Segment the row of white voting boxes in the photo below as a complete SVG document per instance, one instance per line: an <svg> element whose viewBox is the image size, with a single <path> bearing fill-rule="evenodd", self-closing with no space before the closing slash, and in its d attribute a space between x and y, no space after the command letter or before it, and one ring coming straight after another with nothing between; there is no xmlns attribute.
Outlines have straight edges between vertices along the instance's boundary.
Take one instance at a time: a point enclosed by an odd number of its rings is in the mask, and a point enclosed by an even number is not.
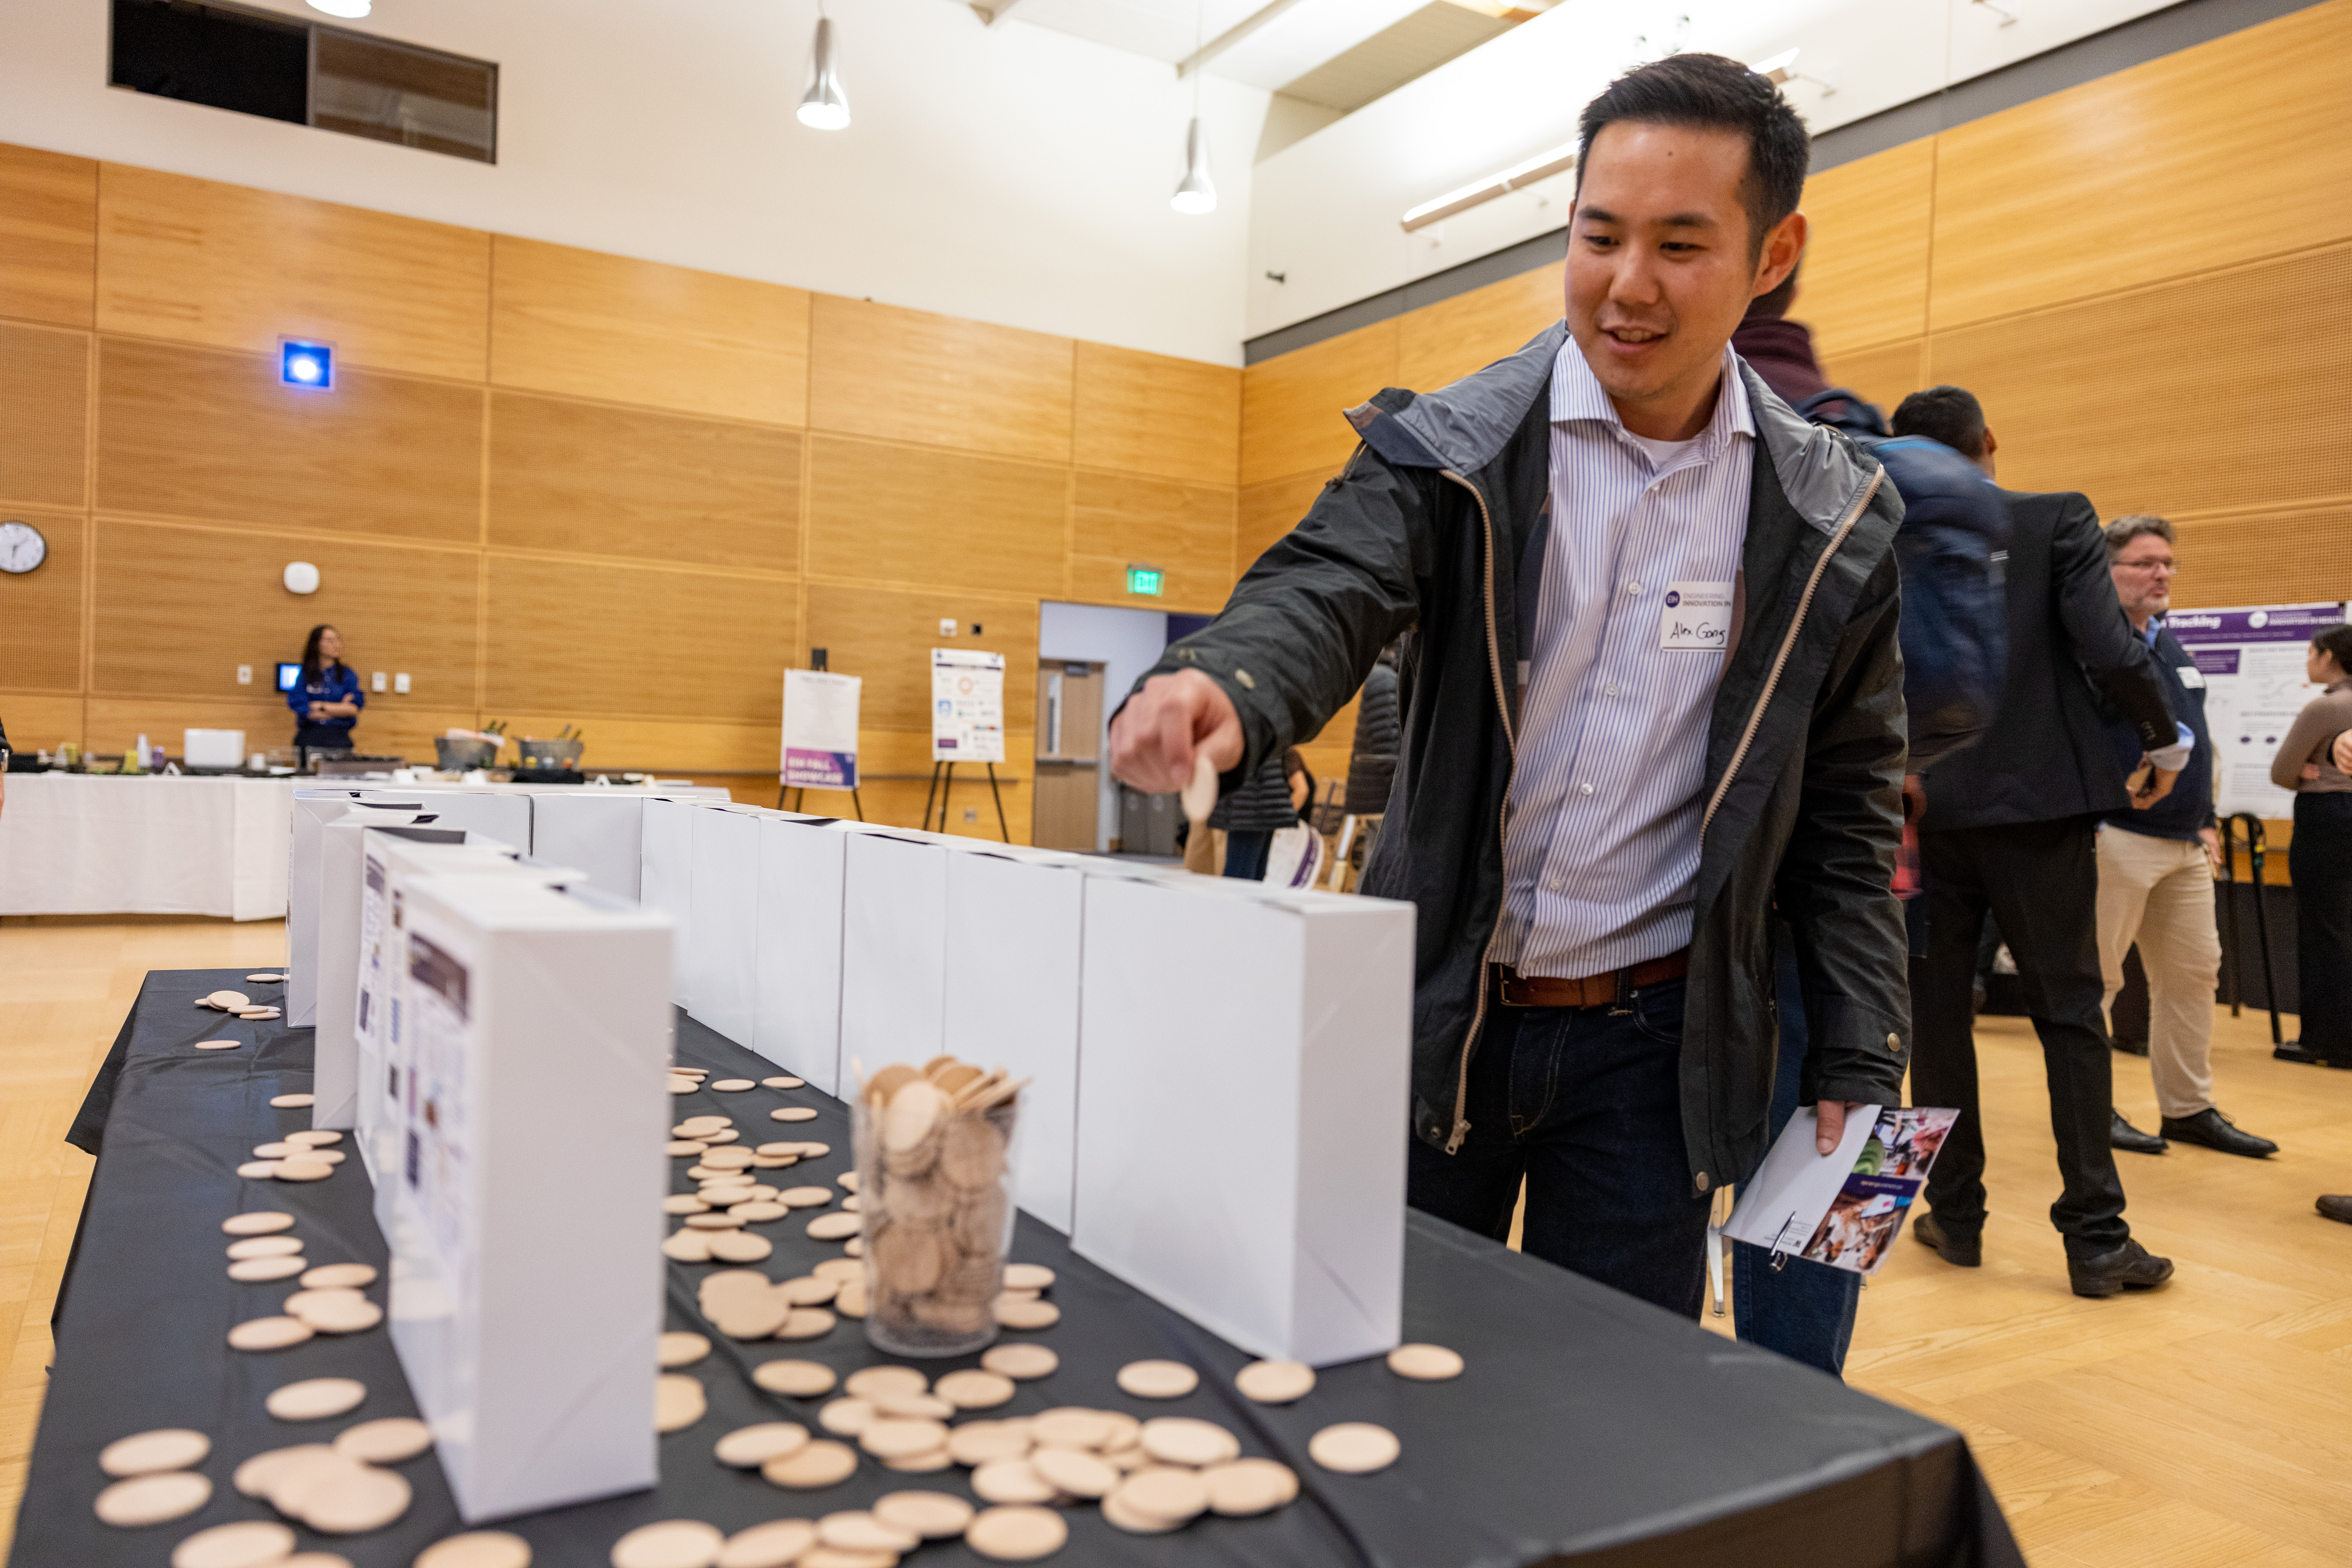
<svg viewBox="0 0 2352 1568"><path fill-rule="evenodd" d="M401 942L414 1037L414 1093L403 1093L393 1226L392 1336L462 1516L468 1523L648 1488L656 1479L653 1369L664 1311L661 1205L668 1182L665 1145L671 927L659 914L584 887L562 891L517 876L421 875L406 883Z"/></svg>

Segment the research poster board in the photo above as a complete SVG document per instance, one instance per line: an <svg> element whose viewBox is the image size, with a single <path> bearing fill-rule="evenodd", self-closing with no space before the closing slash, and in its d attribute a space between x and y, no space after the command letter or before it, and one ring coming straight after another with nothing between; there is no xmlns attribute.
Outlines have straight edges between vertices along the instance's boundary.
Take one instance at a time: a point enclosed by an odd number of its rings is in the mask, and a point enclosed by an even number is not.
<svg viewBox="0 0 2352 1568"><path fill-rule="evenodd" d="M2270 768L2282 739L2300 710L2323 690L2305 679L2305 657L2312 636L2347 619L2352 605L2327 603L2175 611L2165 618L2165 626L2190 656L2206 689L2206 718L2217 755L2216 811L2224 816L2248 811L2265 819L2292 817L2294 795L2271 784Z"/></svg>
<svg viewBox="0 0 2352 1568"><path fill-rule="evenodd" d="M814 670L787 669L784 679L781 782L784 786L850 790L857 788L857 744L861 678Z"/></svg>
<svg viewBox="0 0 2352 1568"><path fill-rule="evenodd" d="M994 653L933 648L932 653L932 754L934 762L1000 763L1005 760L1003 742L1003 656Z"/></svg>

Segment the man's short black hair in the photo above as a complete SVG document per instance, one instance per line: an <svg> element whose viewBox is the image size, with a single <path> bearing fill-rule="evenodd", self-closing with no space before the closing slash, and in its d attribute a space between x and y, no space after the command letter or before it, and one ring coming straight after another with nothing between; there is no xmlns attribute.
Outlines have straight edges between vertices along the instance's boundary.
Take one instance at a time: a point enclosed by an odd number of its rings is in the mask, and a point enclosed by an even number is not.
<svg viewBox="0 0 2352 1568"><path fill-rule="evenodd" d="M1981 405L1969 391L1947 384L1909 395L1895 407L1890 426L1896 437L1919 435L1939 442L1974 459L1982 458L1987 427Z"/></svg>
<svg viewBox="0 0 2352 1568"><path fill-rule="evenodd" d="M1803 123L1774 83L1736 60L1707 53L1680 53L1640 67L1620 77L1584 108L1580 120L1578 189L1596 136L1607 125L1621 121L1734 131L1748 138L1749 156L1740 192L1748 216L1750 259L1758 256L1770 229L1798 208L1809 167L1810 137Z"/></svg>

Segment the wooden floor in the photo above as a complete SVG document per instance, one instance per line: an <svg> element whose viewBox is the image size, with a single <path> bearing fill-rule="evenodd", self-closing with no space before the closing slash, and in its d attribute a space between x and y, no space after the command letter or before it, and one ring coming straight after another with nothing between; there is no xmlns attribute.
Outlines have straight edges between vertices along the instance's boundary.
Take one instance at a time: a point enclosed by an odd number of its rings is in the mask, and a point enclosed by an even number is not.
<svg viewBox="0 0 2352 1568"><path fill-rule="evenodd" d="M1989 1129L1992 1216L1981 1270L1951 1269L1907 1238L1864 1299L1849 1373L1854 1384L1966 1431L2037 1568L2338 1568L2352 1561L2352 1229L2315 1216L2316 1194L2352 1191L2352 1075L2273 1062L2261 1016L2234 1020L2217 1017L2216 1091L2224 1110L2284 1147L2271 1162L2244 1161L2183 1146L2160 1158L2121 1156L2136 1235L2179 1263L2179 1279L2163 1292L2106 1301L2078 1300L2067 1291L2062 1247L2045 1217L2056 1184L2040 1054L2024 1020L1986 1019L1979 1030ZM47 1373L49 1312L91 1164L60 1138L147 969L282 963L281 925L207 923L0 926L0 1552L9 1539ZM2118 1058L2117 1103L2145 1128L2156 1120L2145 1062Z"/></svg>

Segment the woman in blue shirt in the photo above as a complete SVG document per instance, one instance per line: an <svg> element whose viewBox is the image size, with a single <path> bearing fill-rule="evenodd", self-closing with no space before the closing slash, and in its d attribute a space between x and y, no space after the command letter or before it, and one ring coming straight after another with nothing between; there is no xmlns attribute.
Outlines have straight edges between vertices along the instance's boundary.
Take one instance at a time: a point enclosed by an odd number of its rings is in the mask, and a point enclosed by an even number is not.
<svg viewBox="0 0 2352 1568"><path fill-rule="evenodd" d="M352 731L365 700L357 675L341 661L341 637L335 627L321 624L310 631L297 683L286 693L288 705L299 721L294 744L304 749L347 751L352 748Z"/></svg>

